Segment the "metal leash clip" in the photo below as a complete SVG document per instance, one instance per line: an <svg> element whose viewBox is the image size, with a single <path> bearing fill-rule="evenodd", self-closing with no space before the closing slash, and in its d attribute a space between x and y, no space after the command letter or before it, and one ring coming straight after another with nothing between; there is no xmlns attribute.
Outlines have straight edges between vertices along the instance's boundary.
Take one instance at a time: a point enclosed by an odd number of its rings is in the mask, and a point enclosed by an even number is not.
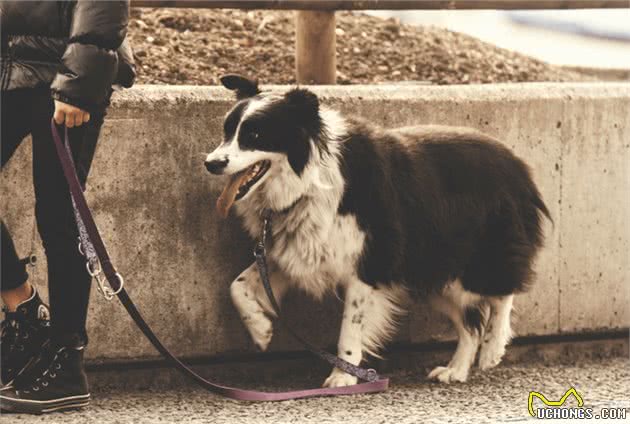
<svg viewBox="0 0 630 424"><path fill-rule="evenodd" d="M378 374L376 370L371 368L369 368L368 370L367 368L366 378L368 382L372 382L377 380L378 378Z"/></svg>
<svg viewBox="0 0 630 424"><path fill-rule="evenodd" d="M97 284L97 289L103 296L107 300L111 300L117 295L121 292L124 286L124 280L122 276L117 272L115 275L119 282L119 287L114 291L107 283L107 279L103 272L102 268L98 260L88 260L86 263L87 272L92 278L96 280Z"/></svg>
<svg viewBox="0 0 630 424"><path fill-rule="evenodd" d="M263 257L266 255L266 251L265 246L263 242L260 241L256 243L256 244L253 251L253 254L255 258Z"/></svg>
<svg viewBox="0 0 630 424"><path fill-rule="evenodd" d="M117 291L112 289L107 285L107 281L104 275L99 275L95 277L97 282L97 287L98 289L106 300L111 300L117 295L121 292L124 286L124 280L122 276L118 273L116 273L115 276L119 281L119 285Z"/></svg>
<svg viewBox="0 0 630 424"><path fill-rule="evenodd" d="M263 223L260 240L256 244L253 253L256 258L260 257L264 257L266 254L266 246L268 234L270 231L271 219L272 213L271 209L264 209L261 213Z"/></svg>
<svg viewBox="0 0 630 424"><path fill-rule="evenodd" d="M28 260L27 264L32 267L35 267L37 260L36 254L30 253L27 259Z"/></svg>
<svg viewBox="0 0 630 424"><path fill-rule="evenodd" d="M34 253L30 253L28 256L20 260L20 263L33 267L35 267L37 260L37 258L35 254Z"/></svg>
<svg viewBox="0 0 630 424"><path fill-rule="evenodd" d="M98 275L102 273L102 269L99 260L89 259L86 263L86 268L88 273L92 278L96 278Z"/></svg>

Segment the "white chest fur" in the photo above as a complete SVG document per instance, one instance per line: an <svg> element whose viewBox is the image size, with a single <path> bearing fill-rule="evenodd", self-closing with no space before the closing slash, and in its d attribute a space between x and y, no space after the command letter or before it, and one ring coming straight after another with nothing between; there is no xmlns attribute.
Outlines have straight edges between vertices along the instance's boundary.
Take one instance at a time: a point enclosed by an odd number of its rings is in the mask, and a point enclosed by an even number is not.
<svg viewBox="0 0 630 424"><path fill-rule="evenodd" d="M327 291L333 289L339 284L343 284L351 277L356 275L357 264L364 247L365 235L360 229L355 217L351 215L339 215L337 211L344 192L345 184L339 165L339 151L345 129L336 113L325 111L329 133L335 135L328 140L328 153L322 153L312 145L312 158L301 176L297 176L286 163L276 163L272 168L268 177L253 194L236 205L237 212L242 218L246 228L254 238L260 237L261 223L260 211L264 208L280 210L290 207L288 211L275 214L272 220L273 247L268 252L269 258L279 266L295 285L319 298Z"/></svg>
<svg viewBox="0 0 630 424"><path fill-rule="evenodd" d="M309 197L298 201L290 211L283 213L276 213L272 217L271 247L268 251L268 258L284 272L294 285L320 299L326 292L347 281L350 277L355 276L359 258L364 248L365 234L359 227L355 217L351 215L337 215L337 204L322 206L321 202ZM245 225L252 237L259 238L262 225L260 213L251 213L251 209L241 210Z"/></svg>
<svg viewBox="0 0 630 424"><path fill-rule="evenodd" d="M277 219L274 234L274 244L270 254L272 258L297 286L318 298L322 297L326 292L347 281L356 274L357 264L364 246L365 234L359 229L355 217L335 215L328 226L320 227L312 224L299 226L292 231L289 229L294 226L288 218L285 223Z"/></svg>

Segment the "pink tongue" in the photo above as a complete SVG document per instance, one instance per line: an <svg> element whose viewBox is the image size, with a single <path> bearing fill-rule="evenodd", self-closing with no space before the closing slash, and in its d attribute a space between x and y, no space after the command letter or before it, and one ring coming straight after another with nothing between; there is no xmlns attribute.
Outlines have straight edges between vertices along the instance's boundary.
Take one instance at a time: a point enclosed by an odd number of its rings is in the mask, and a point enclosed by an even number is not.
<svg viewBox="0 0 630 424"><path fill-rule="evenodd" d="M229 210L234 203L240 187L246 180L251 169L251 167L231 176L226 186L217 200L216 207L217 211L221 217L226 218L228 215Z"/></svg>

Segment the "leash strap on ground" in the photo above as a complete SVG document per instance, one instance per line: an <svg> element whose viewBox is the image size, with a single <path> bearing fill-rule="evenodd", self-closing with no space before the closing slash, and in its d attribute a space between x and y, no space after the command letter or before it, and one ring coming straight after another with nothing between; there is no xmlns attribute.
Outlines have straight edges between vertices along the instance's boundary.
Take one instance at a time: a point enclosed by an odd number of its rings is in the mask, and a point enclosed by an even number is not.
<svg viewBox="0 0 630 424"><path fill-rule="evenodd" d="M207 390L237 400L260 401L278 401L314 397L372 393L386 391L389 379L379 379L373 370L365 370L365 378L357 376L370 381L351 386L332 388L321 388L283 392L265 392L239 389L216 384L200 376L171 353L157 337L143 318L123 286L123 279L112 264L107 251L83 194L83 188L79 182L70 152L67 129L65 129L65 143L61 139L55 122L51 119L51 129L56 150L63 172L69 187L78 228L81 250L88 260L88 272L102 285L102 274L112 288L102 292L107 297L117 295L123 305L138 327L161 355L172 365L182 373ZM266 290L271 302L278 307L267 279ZM312 352L321 357L321 351L297 337ZM257 262L261 261L266 271L266 263L264 259L264 243L261 260L256 256ZM340 368L345 370L342 362L329 362L334 365L341 364ZM341 358L334 357L344 362ZM269 225L268 220L265 225Z"/></svg>

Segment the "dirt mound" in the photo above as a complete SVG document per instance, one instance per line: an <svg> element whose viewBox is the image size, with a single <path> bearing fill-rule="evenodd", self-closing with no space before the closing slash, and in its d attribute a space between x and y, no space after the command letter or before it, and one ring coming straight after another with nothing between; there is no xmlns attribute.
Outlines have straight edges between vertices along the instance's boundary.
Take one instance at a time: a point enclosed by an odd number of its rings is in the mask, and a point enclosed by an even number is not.
<svg viewBox="0 0 630 424"><path fill-rule="evenodd" d="M211 85L218 84L218 78L225 73L240 73L258 78L262 83L294 83L294 21L292 12L189 9L143 9L133 8L129 33L138 63L138 83ZM470 36L438 28L403 25L392 19L387 20L358 13L340 12L337 17L337 52L338 82L347 84L410 81L428 81L434 84L451 84L550 81L584 81L596 78L563 69L529 57L490 45Z"/></svg>

